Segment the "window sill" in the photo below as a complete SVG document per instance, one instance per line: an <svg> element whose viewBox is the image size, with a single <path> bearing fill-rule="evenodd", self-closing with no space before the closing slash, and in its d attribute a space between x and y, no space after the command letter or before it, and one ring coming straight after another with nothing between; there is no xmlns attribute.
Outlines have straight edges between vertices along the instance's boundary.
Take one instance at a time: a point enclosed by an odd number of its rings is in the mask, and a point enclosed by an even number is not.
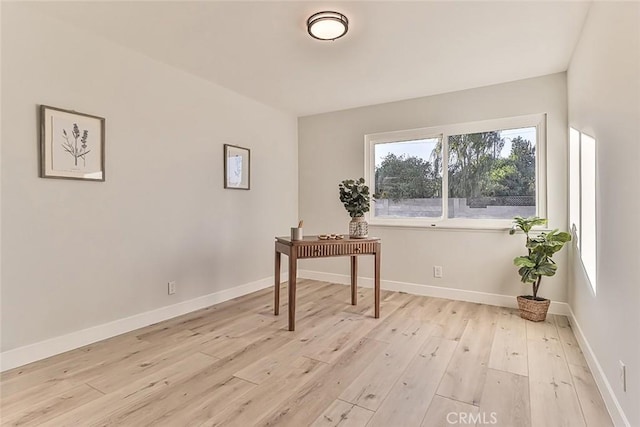
<svg viewBox="0 0 640 427"><path fill-rule="evenodd" d="M398 222L373 220L368 222L370 227L388 228L399 228L406 229L427 230L472 231L481 231L506 232L512 227L512 222L508 220L504 222L498 221L492 221L487 224L480 224L475 221L472 222L466 221L406 221Z"/></svg>
<svg viewBox="0 0 640 427"><path fill-rule="evenodd" d="M512 228L513 222L510 220L495 220L485 224L477 222L483 220L471 221L458 221L454 220L444 221L406 221L398 222L374 220L368 220L369 228L405 229L422 231L427 230L454 231L466 231L495 232L506 233ZM539 227L534 227L531 233L547 232L551 231L551 228ZM516 232L521 234L521 231Z"/></svg>

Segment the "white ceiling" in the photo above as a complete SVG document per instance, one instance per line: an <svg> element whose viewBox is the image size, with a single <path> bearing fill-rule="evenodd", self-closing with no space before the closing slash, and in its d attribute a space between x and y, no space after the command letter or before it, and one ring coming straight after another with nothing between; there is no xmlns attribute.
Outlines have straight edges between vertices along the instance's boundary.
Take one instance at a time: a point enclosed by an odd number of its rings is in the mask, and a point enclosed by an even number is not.
<svg viewBox="0 0 640 427"><path fill-rule="evenodd" d="M166 63L298 116L431 95L565 71L578 38L590 3L561 1L433 2L364 1L348 2L285 1L179 2L146 1L142 2L48 2L34 5L42 11ZM313 40L306 32L305 21L312 13L322 10L335 10L347 15L350 21L349 33L343 38L332 43Z"/></svg>

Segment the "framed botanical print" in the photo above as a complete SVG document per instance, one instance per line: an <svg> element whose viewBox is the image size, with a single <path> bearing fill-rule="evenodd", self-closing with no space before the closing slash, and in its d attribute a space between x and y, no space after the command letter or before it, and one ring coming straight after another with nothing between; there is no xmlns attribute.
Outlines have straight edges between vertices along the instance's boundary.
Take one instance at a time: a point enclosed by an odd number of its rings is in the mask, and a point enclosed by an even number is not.
<svg viewBox="0 0 640 427"><path fill-rule="evenodd" d="M95 181L105 181L105 119L100 117L69 110L40 105L40 177L47 178L72 179Z"/></svg>
<svg viewBox="0 0 640 427"><path fill-rule="evenodd" d="M224 188L229 189L237 189L250 190L250 151L249 149L227 144L224 144Z"/></svg>

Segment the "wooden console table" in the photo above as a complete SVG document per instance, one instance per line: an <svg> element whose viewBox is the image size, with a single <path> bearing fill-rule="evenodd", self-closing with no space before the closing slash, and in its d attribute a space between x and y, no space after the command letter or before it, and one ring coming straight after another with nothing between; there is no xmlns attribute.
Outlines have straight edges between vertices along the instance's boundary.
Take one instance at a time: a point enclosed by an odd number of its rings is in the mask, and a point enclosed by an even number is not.
<svg viewBox="0 0 640 427"><path fill-rule="evenodd" d="M289 258L288 272L289 276L288 296L289 306L289 331L295 331L296 282L297 274L297 259L303 259L342 256L351 256L351 305L357 305L357 256L362 255L374 255L374 317L379 319L380 311L380 267L381 245L379 238L354 239L346 238L339 240L321 240L316 236L305 236L301 241L293 241L287 237L276 237L275 248L275 277L274 314L279 315L280 279L281 255L285 253Z"/></svg>

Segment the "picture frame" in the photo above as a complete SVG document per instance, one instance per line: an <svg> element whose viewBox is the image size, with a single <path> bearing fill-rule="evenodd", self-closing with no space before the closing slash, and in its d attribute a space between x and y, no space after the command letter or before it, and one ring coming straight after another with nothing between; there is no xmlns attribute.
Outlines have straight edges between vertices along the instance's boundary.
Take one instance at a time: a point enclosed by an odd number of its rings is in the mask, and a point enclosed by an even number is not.
<svg viewBox="0 0 640 427"><path fill-rule="evenodd" d="M224 144L224 188L229 189L250 190L250 149L228 144Z"/></svg>
<svg viewBox="0 0 640 427"><path fill-rule="evenodd" d="M39 167L39 177L44 178L50 178L105 182L105 118L65 109L41 105L40 110Z"/></svg>

